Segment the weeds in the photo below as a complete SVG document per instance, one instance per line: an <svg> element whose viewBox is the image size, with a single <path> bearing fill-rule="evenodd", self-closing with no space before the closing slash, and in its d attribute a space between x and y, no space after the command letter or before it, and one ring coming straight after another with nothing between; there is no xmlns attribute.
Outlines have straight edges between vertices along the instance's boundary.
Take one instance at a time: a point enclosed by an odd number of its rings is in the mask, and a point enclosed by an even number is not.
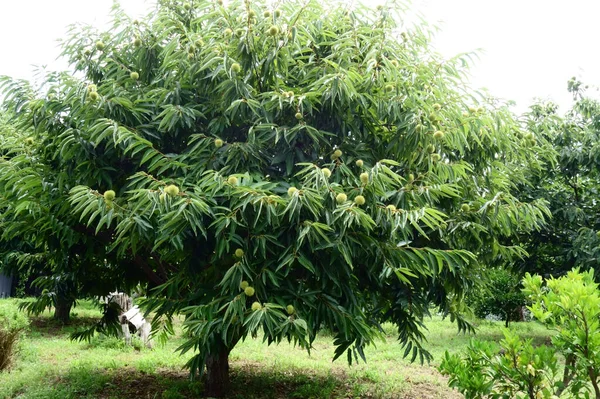
<svg viewBox="0 0 600 399"><path fill-rule="evenodd" d="M0 304L0 372L7 370L10 366L14 358L18 351L18 345L19 339L27 327L28 325L28 320L11 302L7 302L4 304Z"/></svg>

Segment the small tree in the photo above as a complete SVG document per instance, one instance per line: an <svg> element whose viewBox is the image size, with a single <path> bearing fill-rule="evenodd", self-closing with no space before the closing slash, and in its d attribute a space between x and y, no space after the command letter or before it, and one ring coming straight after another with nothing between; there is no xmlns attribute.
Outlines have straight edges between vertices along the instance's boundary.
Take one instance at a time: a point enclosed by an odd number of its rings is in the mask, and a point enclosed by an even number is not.
<svg viewBox="0 0 600 399"><path fill-rule="evenodd" d="M335 359L345 354L349 362L364 357L363 348L381 335L380 322L395 322L406 355L423 360L431 358L423 346L422 321L432 305L459 321L459 328L469 328L460 316L464 295L477 281L478 261L523 255L523 250L507 241L513 233L541 227L546 211L543 201L518 202L512 193L517 183L526 181L528 172L544 165L529 153L534 146L523 139L516 122L505 108L481 103L462 81L468 57L444 60L428 49L428 32L419 27L407 31L395 9L324 7L315 2L289 1L274 9L265 2L235 2L226 7L219 2L161 0L154 16L141 22L128 19L117 6L112 30L100 33L89 27L74 27L62 48L76 73L49 74L41 91L7 78L2 81L9 107L18 113L19 127L34 131L32 144L0 164L0 192L6 200L3 217L11 228L5 239L30 233L41 239L38 248L55 242L67 261L56 269L72 271L76 279L93 271L118 279L139 277L155 287L144 306L155 313L154 325L169 330L171 315L184 313L188 339L179 350L197 352L188 364L193 374L206 372L207 394L221 397L229 385L228 355L237 342L262 332L268 344L287 339L309 350L319 328L327 327L334 333Z"/></svg>
<svg viewBox="0 0 600 399"><path fill-rule="evenodd" d="M484 318L489 315L499 316L504 321L507 328L510 321L522 321L523 308L526 304L526 300L525 296L522 292L521 280L516 273L504 268L488 268L483 275L486 283L478 289L471 292L467 299L467 303L473 308L474 312L477 317Z"/></svg>
<svg viewBox="0 0 600 399"><path fill-rule="evenodd" d="M440 366L441 371L450 376L449 385L459 389L468 398L505 398L554 399L568 393L576 398L600 397L600 291L594 280L594 269L584 272L574 269L561 278L547 280L544 286L542 276L527 274L523 280L524 292L533 303L530 308L534 317L556 333L552 338L552 346L534 346L530 340L522 340L516 334L506 331L504 340L500 342L501 351L486 343L473 341L464 356L446 354ZM558 353L564 361L564 365L558 366Z"/></svg>
<svg viewBox="0 0 600 399"><path fill-rule="evenodd" d="M565 385L572 381L583 380L583 384L587 383L591 384L594 396L600 399L600 290L594 280L594 268L582 273L575 269L562 278L547 280L544 287L542 277L527 275L524 280L524 292L534 300L531 309L533 316L558 333L553 338L553 345L560 349L565 357ZM578 386L577 390L584 389Z"/></svg>

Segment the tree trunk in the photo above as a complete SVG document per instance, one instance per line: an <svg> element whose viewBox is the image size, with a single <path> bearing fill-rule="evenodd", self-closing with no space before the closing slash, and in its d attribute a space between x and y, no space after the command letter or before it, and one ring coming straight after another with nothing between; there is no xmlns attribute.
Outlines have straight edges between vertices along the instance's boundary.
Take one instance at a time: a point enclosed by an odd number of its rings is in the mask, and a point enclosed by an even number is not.
<svg viewBox="0 0 600 399"><path fill-rule="evenodd" d="M209 355L206 361L205 390L206 396L218 398L224 397L230 388L229 367L228 358L230 351L222 342L219 342L216 353Z"/></svg>
<svg viewBox="0 0 600 399"><path fill-rule="evenodd" d="M73 301L59 296L56 299L54 318L64 324L67 324L70 320L70 312L73 305Z"/></svg>
<svg viewBox="0 0 600 399"><path fill-rule="evenodd" d="M523 322L525 321L525 306L519 306L518 309L518 321Z"/></svg>

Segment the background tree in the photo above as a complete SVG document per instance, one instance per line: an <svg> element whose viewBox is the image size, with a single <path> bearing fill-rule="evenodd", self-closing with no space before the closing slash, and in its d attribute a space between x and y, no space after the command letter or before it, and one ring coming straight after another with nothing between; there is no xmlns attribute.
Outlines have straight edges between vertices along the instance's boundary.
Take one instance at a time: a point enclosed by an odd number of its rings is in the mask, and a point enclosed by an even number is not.
<svg viewBox="0 0 600 399"><path fill-rule="evenodd" d="M508 327L510 321L523 321L523 309L526 304L526 298L522 291L521 278L518 274L504 267L496 267L494 268L488 268L482 273L485 284L471 291L467 298L467 302L472 308L476 316L480 318L484 318L490 315L494 315L505 321L505 326Z"/></svg>
<svg viewBox="0 0 600 399"><path fill-rule="evenodd" d="M335 359L345 353L349 362L364 357L363 348L381 335L380 322L391 321L398 327L399 339L413 359L431 357L422 346L422 321L432 305L459 321L459 329L469 327L460 316L464 295L478 280L479 262L523 256L524 251L507 239L514 234L541 227L547 210L543 200L519 202L513 190L544 164L528 154L538 143L532 138L525 140L515 120L504 107L486 103L464 83L468 55L445 61L429 49L427 30L402 26L402 8L324 7L315 2L286 1L275 7L263 2L233 2L226 7L219 2L161 0L154 15L143 21L132 21L116 6L113 27L104 33L87 26L75 26L63 43L63 53L77 73L50 74L39 90L5 77L2 83L8 107L16 113L19 128L32 133L32 144L0 164L0 194L4 196L4 240L35 235L37 248L49 249L55 271L73 272L76 277L104 272L108 281L144 280L155 287L143 307L155 313L154 328L169 332L171 316L183 313L188 339L179 350L197 352L188 364L193 375L206 369L206 392L221 397L228 387L228 354L238 341L262 333L269 344L288 338L308 350L320 327L327 327L335 334Z"/></svg>
<svg viewBox="0 0 600 399"><path fill-rule="evenodd" d="M61 180L66 178L64 172L54 168L54 164L45 159L29 128L17 129L9 114L0 116L0 152L3 156L0 168L6 178L2 183L2 201L0 207L3 211L1 223L3 243L0 252L0 269L9 274L33 279L32 284L41 292L36 301L22 304L29 311L37 315L50 307L54 308L54 318L63 323L69 322L71 309L78 298L102 296L116 289L127 289L140 282L140 276L135 274L135 269L123 267L123 260L119 259L119 268L105 246L94 244L99 240L79 222L79 216L70 213L70 206L64 199L65 189ZM22 91L31 93L29 84L22 82L14 82Z"/></svg>
<svg viewBox="0 0 600 399"><path fill-rule="evenodd" d="M526 116L527 130L547 140L557 154L557 162L542 173L532 177L531 184L522 187L520 197L524 202L537 198L545 198L548 202L553 217L545 229L528 233L521 239L530 256L517 265L523 270L544 275L561 276L574 267L588 269L597 265L600 253L600 208L597 200L600 187L598 169L600 158L600 103L586 95L586 87L574 78L568 82L568 88L574 97L574 105L562 118L558 113L557 105L550 103L542 103L534 105Z"/></svg>

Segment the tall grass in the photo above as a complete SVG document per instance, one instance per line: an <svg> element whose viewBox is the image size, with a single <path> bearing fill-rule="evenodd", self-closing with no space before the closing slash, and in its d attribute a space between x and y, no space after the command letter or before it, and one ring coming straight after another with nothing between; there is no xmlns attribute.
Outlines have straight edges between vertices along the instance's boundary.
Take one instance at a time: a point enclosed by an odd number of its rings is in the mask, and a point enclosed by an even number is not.
<svg viewBox="0 0 600 399"><path fill-rule="evenodd" d="M19 339L29 324L27 317L21 312L18 309L14 303L6 301L6 302L0 304L0 372L7 370L11 365L18 350L18 345Z"/></svg>

